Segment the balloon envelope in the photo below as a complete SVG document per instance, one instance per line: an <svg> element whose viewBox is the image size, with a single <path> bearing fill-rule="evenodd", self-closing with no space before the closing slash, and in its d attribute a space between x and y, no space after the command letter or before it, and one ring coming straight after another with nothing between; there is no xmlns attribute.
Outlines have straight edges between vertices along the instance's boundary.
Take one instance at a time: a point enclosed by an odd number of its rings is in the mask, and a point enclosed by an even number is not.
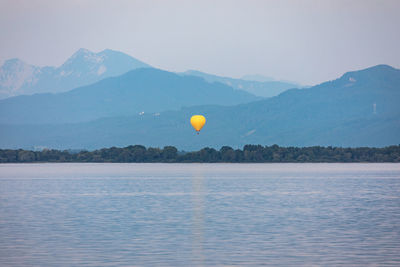
<svg viewBox="0 0 400 267"><path fill-rule="evenodd" d="M206 120L204 116L200 115L195 115L191 117L190 122L194 129L198 132L200 131L206 122Z"/></svg>

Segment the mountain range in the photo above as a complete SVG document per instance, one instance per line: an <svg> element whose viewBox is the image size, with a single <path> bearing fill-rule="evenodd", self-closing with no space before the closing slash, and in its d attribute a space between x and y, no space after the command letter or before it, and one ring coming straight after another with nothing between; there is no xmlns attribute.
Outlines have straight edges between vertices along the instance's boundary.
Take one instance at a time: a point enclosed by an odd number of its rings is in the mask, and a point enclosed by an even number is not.
<svg viewBox="0 0 400 267"><path fill-rule="evenodd" d="M225 84L229 86L238 90L243 90L260 97L270 97L275 96L289 89L302 87L298 84L289 82L268 80L267 78L257 75L249 75L245 76L241 79L236 79L227 77L223 77L202 72L194 70L188 70L190 71L183 72L182 75L188 75L200 77L211 83L217 82ZM249 80L253 78L255 80Z"/></svg>
<svg viewBox="0 0 400 267"><path fill-rule="evenodd" d="M55 93L67 91L82 86L96 82L108 77L117 76L138 68L149 68L149 65L121 52L115 51L108 49L98 53L92 52L86 49L80 49L75 53L64 63L59 67L41 67L30 65L17 58L7 60L0 68L0 99L18 95L30 94L48 92Z"/></svg>
<svg viewBox="0 0 400 267"><path fill-rule="evenodd" d="M156 114L147 112L128 116L110 116L89 121L63 123L61 119L57 122L25 122L22 116L19 124L11 124L3 115L0 136L0 148L31 148L36 146L58 148L84 148L88 149L135 144L160 147L170 144L185 150L193 150L208 146L218 148L224 145L239 147L245 144L260 144L265 145L278 144L284 146L309 146L313 145L336 146L384 146L400 143L400 70L384 65L378 65L364 70L349 72L337 79L304 89L290 89L274 97L258 100L251 96L245 101L235 105L236 98L232 96L232 101L225 106L215 103L182 105L181 109L160 112ZM190 116L194 114L204 114L208 121L199 136L195 134L189 123ZM129 80L130 76L142 72L146 73L150 70L141 70L131 72L121 76L101 81L97 86L125 79L130 84L144 74L137 75L135 79ZM186 79L206 82L199 78L168 73L158 70L152 70L177 80ZM11 98L9 104L15 99L26 98L28 102L21 102L12 109L23 109L33 104L33 99L42 95L27 97ZM70 93L86 92L92 98L97 91L89 86L74 90ZM231 90L242 93L220 83L209 83L211 92L215 86L220 86L220 90ZM182 91L170 91L177 86L172 83L169 89L170 95L180 95ZM1 110L0 114L12 110L9 106ZM204 93L203 88L193 88L196 91ZM77 114L85 117L84 110ZM115 105L125 105L116 101ZM5 107L2 100L0 106ZM162 95L161 100L167 96Z"/></svg>
<svg viewBox="0 0 400 267"><path fill-rule="evenodd" d="M97 53L81 48L59 67L41 67L28 64L16 58L5 61L0 68L0 99L21 95L29 95L39 93L58 93L63 92L83 86L91 84L109 77L113 77L121 75L129 71L141 68L151 68L151 66L124 53L108 49ZM269 97L274 96L287 89L297 87L297 84L278 81L265 81L265 77L259 75L255 76L248 76L243 79L236 79L208 74L196 71L188 71L180 74L185 75L201 77L210 83L219 82L238 90L243 90L260 97ZM259 81L252 81L248 79L251 78L257 79Z"/></svg>
<svg viewBox="0 0 400 267"><path fill-rule="evenodd" d="M176 110L186 106L211 104L224 105L232 105L254 101L261 99L244 91L234 89L221 83L210 84L200 77L190 76L181 76L174 73L152 68L141 68L126 73L120 76L107 78L93 84L71 90L67 92L55 94L50 93L19 96L0 100L0 123L17 124L64 123L83 122L105 117L120 116L125 116L148 113L157 113L168 110Z"/></svg>

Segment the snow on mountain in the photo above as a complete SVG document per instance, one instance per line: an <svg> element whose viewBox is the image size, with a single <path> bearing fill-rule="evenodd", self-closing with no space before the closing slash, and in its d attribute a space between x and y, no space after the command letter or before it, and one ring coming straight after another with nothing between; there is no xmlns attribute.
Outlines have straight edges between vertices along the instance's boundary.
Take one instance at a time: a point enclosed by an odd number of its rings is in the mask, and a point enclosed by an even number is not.
<svg viewBox="0 0 400 267"><path fill-rule="evenodd" d="M22 87L27 84L32 84L37 82L37 76L40 75L40 68L35 66L30 65L18 59L11 59L6 61L0 69L0 97L2 98L10 96L14 96L19 94L18 90Z"/></svg>
<svg viewBox="0 0 400 267"><path fill-rule="evenodd" d="M49 92L55 93L69 90L81 86L87 85L108 77L120 75L134 69L141 68L148 68L150 66L124 53L107 49L99 53L95 53L89 50L81 48L76 52L64 63L59 67L41 67L30 65L18 59L11 59L6 61L0 68L0 98L4 98L24 94L29 94Z"/></svg>

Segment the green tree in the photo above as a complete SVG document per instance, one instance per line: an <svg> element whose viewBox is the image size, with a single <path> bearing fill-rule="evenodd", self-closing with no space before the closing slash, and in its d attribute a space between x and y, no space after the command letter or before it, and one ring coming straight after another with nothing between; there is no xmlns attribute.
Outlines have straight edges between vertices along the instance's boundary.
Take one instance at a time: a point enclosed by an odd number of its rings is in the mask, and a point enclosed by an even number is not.
<svg viewBox="0 0 400 267"><path fill-rule="evenodd" d="M236 161L235 152L232 147L227 146L223 146L222 148L221 146L220 152L219 150L221 161L224 162L234 162Z"/></svg>
<svg viewBox="0 0 400 267"><path fill-rule="evenodd" d="M162 151L162 158L167 162L169 162L176 161L177 157L177 149L175 147L171 146L165 146Z"/></svg>
<svg viewBox="0 0 400 267"><path fill-rule="evenodd" d="M35 161L35 154L33 153L35 152L22 150L18 152L18 161L21 162L31 162Z"/></svg>

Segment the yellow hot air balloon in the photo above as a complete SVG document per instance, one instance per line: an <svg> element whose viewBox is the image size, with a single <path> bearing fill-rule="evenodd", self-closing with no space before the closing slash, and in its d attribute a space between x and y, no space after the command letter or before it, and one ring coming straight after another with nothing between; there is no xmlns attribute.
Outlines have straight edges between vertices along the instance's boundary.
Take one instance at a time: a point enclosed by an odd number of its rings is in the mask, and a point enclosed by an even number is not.
<svg viewBox="0 0 400 267"><path fill-rule="evenodd" d="M193 127L197 132L198 135L200 131L206 122L206 120L204 116L200 115L195 115L191 117L190 122Z"/></svg>

